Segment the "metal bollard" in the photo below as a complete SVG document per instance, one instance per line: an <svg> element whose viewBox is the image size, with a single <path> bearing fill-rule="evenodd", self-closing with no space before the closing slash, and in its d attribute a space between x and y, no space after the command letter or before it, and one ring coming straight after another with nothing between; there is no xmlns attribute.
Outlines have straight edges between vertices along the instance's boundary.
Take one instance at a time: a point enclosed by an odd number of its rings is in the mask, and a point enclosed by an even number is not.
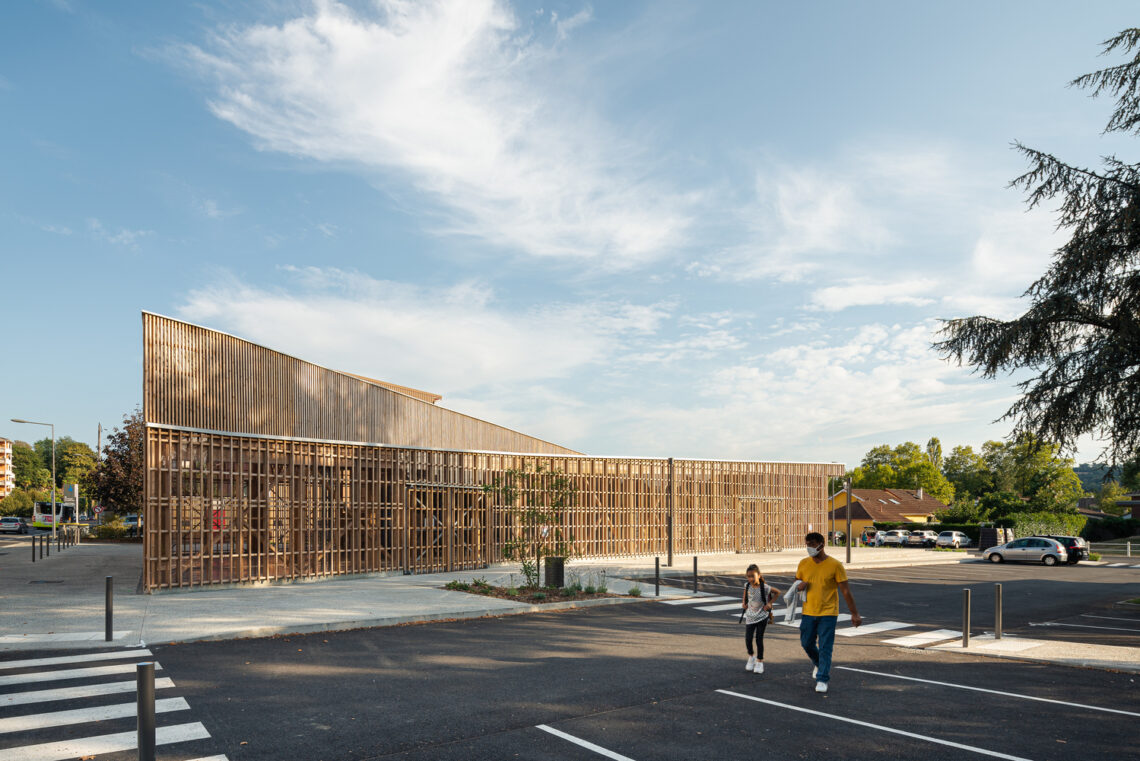
<svg viewBox="0 0 1140 761"><path fill-rule="evenodd" d="M655 559L655 596L660 597L660 583L661 579L660 574L660 558L658 555Z"/></svg>
<svg viewBox="0 0 1140 761"><path fill-rule="evenodd" d="M32 562L34 563L36 560L36 536L32 535L31 539L32 555Z"/></svg>
<svg viewBox="0 0 1140 761"><path fill-rule="evenodd" d="M143 662L137 664L137 737L138 757L139 761L155 761L156 745L154 662Z"/></svg>
<svg viewBox="0 0 1140 761"><path fill-rule="evenodd" d="M44 558L44 540L43 542L44 537L38 535L37 539L39 540L39 556L41 560Z"/></svg>
<svg viewBox="0 0 1140 761"><path fill-rule="evenodd" d="M962 647L966 649L969 645L970 627L970 611L971 593L970 589L963 589L962 634Z"/></svg>
<svg viewBox="0 0 1140 761"><path fill-rule="evenodd" d="M41 540L46 546L46 551L47 557L50 557L51 549L51 537L47 535L44 535Z"/></svg>
<svg viewBox="0 0 1140 761"><path fill-rule="evenodd" d="M995 627L994 632L995 640L1000 640L1002 636L1002 585L999 583L995 585Z"/></svg>
<svg viewBox="0 0 1140 761"><path fill-rule="evenodd" d="M113 640L113 576L105 576L105 641L109 642Z"/></svg>
<svg viewBox="0 0 1140 761"><path fill-rule="evenodd" d="M694 594L698 592L698 560L697 556L693 556L693 590Z"/></svg>
<svg viewBox="0 0 1140 761"><path fill-rule="evenodd" d="M1129 541L1127 542L1126 543L1126 555L1127 557L1131 557L1131 542Z"/></svg>

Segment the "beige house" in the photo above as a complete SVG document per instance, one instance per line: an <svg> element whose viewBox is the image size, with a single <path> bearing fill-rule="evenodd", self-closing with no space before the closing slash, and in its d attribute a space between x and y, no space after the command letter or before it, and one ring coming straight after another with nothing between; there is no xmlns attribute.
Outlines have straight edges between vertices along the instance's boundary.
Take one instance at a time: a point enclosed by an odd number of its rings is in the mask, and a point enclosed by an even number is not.
<svg viewBox="0 0 1140 761"><path fill-rule="evenodd" d="M852 492L851 525L852 534L857 535L872 527L874 522L902 522L925 523L935 521L934 512L949 507L937 499L925 494L922 489L914 490L895 489L881 490L854 488ZM831 498L832 509L829 514L829 523L834 518L836 529L845 531L847 516L847 491L840 491Z"/></svg>

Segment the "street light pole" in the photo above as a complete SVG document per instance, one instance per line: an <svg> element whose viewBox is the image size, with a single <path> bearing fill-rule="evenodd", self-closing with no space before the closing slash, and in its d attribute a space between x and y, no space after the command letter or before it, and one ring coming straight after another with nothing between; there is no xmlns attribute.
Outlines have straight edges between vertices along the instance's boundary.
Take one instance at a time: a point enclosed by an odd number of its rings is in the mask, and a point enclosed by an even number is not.
<svg viewBox="0 0 1140 761"><path fill-rule="evenodd" d="M57 534L56 526L58 517L56 503L56 467L55 446L54 423L46 423L14 418L10 420L15 423L40 425L50 427L52 440L52 489L51 494L52 516L52 540L55 541Z"/></svg>

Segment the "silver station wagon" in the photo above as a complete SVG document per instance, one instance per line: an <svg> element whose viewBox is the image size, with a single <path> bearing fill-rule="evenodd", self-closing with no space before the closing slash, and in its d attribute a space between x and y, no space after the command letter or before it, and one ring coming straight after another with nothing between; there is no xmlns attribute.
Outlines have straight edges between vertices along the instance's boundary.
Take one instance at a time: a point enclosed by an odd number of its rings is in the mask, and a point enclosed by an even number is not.
<svg viewBox="0 0 1140 761"><path fill-rule="evenodd" d="M1028 537L1011 541L988 549L983 552L983 557L991 562L998 563L1007 561L1014 562L1039 562L1049 566L1067 562L1067 553L1064 547L1056 540L1040 537Z"/></svg>

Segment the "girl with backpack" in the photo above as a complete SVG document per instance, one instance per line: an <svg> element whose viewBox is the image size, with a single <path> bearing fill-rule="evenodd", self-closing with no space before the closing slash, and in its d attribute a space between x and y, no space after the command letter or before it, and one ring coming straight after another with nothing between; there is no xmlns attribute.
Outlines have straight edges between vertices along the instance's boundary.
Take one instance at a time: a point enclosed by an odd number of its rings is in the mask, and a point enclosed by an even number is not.
<svg viewBox="0 0 1140 761"><path fill-rule="evenodd" d="M743 593L741 621L746 624L745 633L746 648L749 656L745 670L761 675L764 670L764 651L763 636L770 617L773 602L779 595L778 590L766 584L757 564L750 564L746 570L747 581ZM755 654L753 648L753 640L755 640Z"/></svg>

